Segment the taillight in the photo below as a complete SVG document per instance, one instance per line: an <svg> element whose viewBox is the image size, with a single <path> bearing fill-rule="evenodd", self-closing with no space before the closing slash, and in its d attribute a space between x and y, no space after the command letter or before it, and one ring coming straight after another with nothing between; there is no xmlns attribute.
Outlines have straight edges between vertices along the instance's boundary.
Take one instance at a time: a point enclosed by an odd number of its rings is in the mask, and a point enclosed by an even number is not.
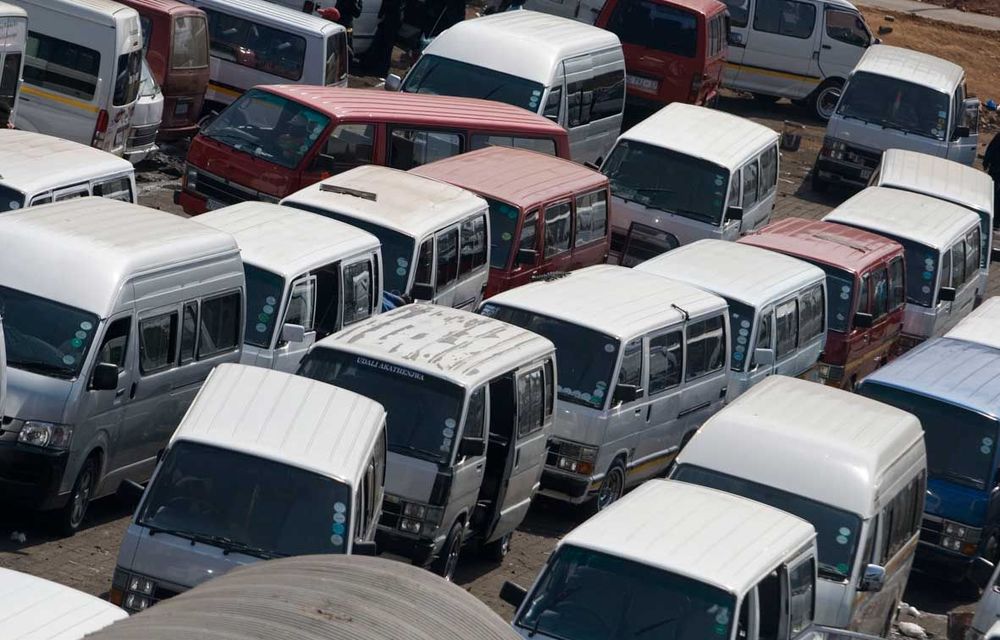
<svg viewBox="0 0 1000 640"><path fill-rule="evenodd" d="M92 142L92 146L99 148L103 146L105 135L109 122L109 113L103 109L99 113L97 119L93 138Z"/></svg>

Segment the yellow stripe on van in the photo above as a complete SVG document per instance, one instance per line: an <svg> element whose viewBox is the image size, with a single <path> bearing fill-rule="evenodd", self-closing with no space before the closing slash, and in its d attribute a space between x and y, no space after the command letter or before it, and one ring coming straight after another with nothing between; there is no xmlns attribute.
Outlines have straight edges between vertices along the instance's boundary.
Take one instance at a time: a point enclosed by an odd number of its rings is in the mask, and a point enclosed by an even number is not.
<svg viewBox="0 0 1000 640"><path fill-rule="evenodd" d="M50 100L85 111L97 114L100 110L98 106L76 99L33 86L26 83L20 88L23 93Z"/></svg>
<svg viewBox="0 0 1000 640"><path fill-rule="evenodd" d="M231 97L236 98L240 97L242 93L236 90L226 87L220 85L212 82L209 83L209 88L220 93L227 95Z"/></svg>
<svg viewBox="0 0 1000 640"><path fill-rule="evenodd" d="M815 84L819 84L822 78L769 69L752 66L742 65L727 61L726 64L731 70L768 76L786 78Z"/></svg>

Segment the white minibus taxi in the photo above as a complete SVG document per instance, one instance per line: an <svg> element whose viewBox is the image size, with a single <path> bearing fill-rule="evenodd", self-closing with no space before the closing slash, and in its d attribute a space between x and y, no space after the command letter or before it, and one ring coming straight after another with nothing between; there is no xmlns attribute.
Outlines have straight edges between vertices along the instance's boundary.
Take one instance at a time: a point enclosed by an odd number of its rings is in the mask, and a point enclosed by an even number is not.
<svg viewBox="0 0 1000 640"><path fill-rule="evenodd" d="M5 568L0 568L0 627L5 638L12 640L81 640L86 636L128 616L125 611L104 600L70 587L35 576Z"/></svg>
<svg viewBox="0 0 1000 640"><path fill-rule="evenodd" d="M750 390L704 424L677 459L670 478L732 493L807 519L817 530L818 576L815 620L821 624L888 637L915 555L923 509L927 464L921 422L912 414L843 390L782 376L773 376ZM884 577L875 583L864 578L879 574Z"/></svg>
<svg viewBox="0 0 1000 640"><path fill-rule="evenodd" d="M953 160L971 166L975 161L979 135L979 100L967 94L965 69L944 59L909 49L879 45L870 48L852 72L827 126L825 137L812 174L813 188L820 191L833 182L862 186L867 184L879 163L882 152L891 148L907 149Z"/></svg>
<svg viewBox="0 0 1000 640"><path fill-rule="evenodd" d="M131 163L115 155L75 142L39 133L15 130L0 129L0 212L14 211L26 207L90 196L96 196L133 203L137 202L137 187Z"/></svg>
<svg viewBox="0 0 1000 640"><path fill-rule="evenodd" d="M145 482L153 471L158 451L166 444L204 379L218 363L239 361L242 339L245 279L236 241L229 235L169 213L104 198L88 197L0 214L0 296L7 350L7 392L5 416L0 429L0 496L33 509L54 511L54 524L70 535L81 526L90 500L114 493L125 480Z"/></svg>
<svg viewBox="0 0 1000 640"><path fill-rule="evenodd" d="M704 238L733 240L768 223L774 205L779 167L778 133L747 119L703 107L673 102L622 134L600 170L610 179L612 194L612 255L628 267L640 259ZM650 238L660 238L655 249L649 249Z"/></svg>
<svg viewBox="0 0 1000 640"><path fill-rule="evenodd" d="M16 125L15 118L21 92L27 33L27 13L21 8L0 1L0 39L0 129Z"/></svg>
<svg viewBox="0 0 1000 640"><path fill-rule="evenodd" d="M509 552L512 533L521 524L537 491L554 414L555 349L549 340L512 325L448 307L418 303L401 307L354 325L317 343L305 357L298 374L360 393L382 404L387 411L388 451L385 501L377 535L378 549L401 555L451 580L464 542L472 542L497 562Z"/></svg>
<svg viewBox="0 0 1000 640"><path fill-rule="evenodd" d="M508 103L545 116L568 130L571 156L574 161L599 164L607 155L621 131L625 98L625 65L621 42L612 32L566 18L530 11L511 11L459 22L435 37L403 80L390 75L385 86L390 89L401 87L401 91L487 99Z"/></svg>
<svg viewBox="0 0 1000 640"><path fill-rule="evenodd" d="M541 485L543 494L577 505L591 500L599 511L620 498L626 489L665 471L685 442L704 421L725 404L729 379L729 318L723 298L687 284L617 266L599 265L564 274L552 274L543 280L504 292L485 301L479 313L523 327L548 338L557 346L559 380L556 417Z"/></svg>
<svg viewBox="0 0 1000 640"><path fill-rule="evenodd" d="M995 296L985 299L982 304L957 323L944 337L977 343L1000 350L1000 309L1000 297Z"/></svg>
<svg viewBox="0 0 1000 640"><path fill-rule="evenodd" d="M726 299L730 316L731 381L728 394L730 401L771 374L803 376L813 370L825 345L827 325L827 303L826 278L823 269L804 261L757 247L718 240L702 240L666 253L638 265L635 269L688 283Z"/></svg>
<svg viewBox="0 0 1000 640"><path fill-rule="evenodd" d="M233 235L239 245L246 278L247 307L242 363L294 373L309 346L328 335L377 313L382 305L380 244L378 238L365 231L324 216L264 202L245 202L199 215L198 222Z"/></svg>
<svg viewBox="0 0 1000 640"><path fill-rule="evenodd" d="M941 335L971 311L977 298L983 295L980 273L980 217L969 210L939 199L915 193L882 187L869 187L851 198L824 217L824 221L839 223L870 231L899 242L904 248L906 274L904 324L898 348L905 350L928 338ZM872 298L878 307L886 298L895 299L899 294L884 287L872 290Z"/></svg>
<svg viewBox="0 0 1000 640"><path fill-rule="evenodd" d="M506 582L500 596L517 608L512 624L522 637L543 640L585 640L595 638L662 638L748 640L824 638L812 629L816 580L816 532L808 522L772 507L723 492L669 480L652 480L625 497L618 505L587 520L561 539L529 591Z"/></svg>
<svg viewBox="0 0 1000 640"><path fill-rule="evenodd" d="M422 300L471 311L481 300L488 279L490 246L487 202L470 191L415 174L381 166L365 165L337 175L305 188L285 198L281 204L332 218L371 233L381 242L385 291L406 299Z"/></svg>
<svg viewBox="0 0 1000 640"><path fill-rule="evenodd" d="M205 111L220 110L252 87L259 85L295 83L322 86L347 86L348 66L347 35L344 27L334 22L262 0L182 0L205 11L208 20L210 39L210 80L206 96Z"/></svg>
<svg viewBox="0 0 1000 640"><path fill-rule="evenodd" d="M822 120L830 119L845 81L868 47L876 41L859 10L848 0L723 0L729 10L729 46L723 83L733 89L750 92L760 101L771 102L783 97L808 107Z"/></svg>
<svg viewBox="0 0 1000 640"><path fill-rule="evenodd" d="M988 267L992 257L993 235L997 222L994 216L994 182L987 173L954 161L922 153L891 148L883 153L881 163L870 181L871 186L880 186L923 194L958 205L970 210L980 217L980 282L978 304L987 287Z"/></svg>
<svg viewBox="0 0 1000 640"><path fill-rule="evenodd" d="M139 15L135 10L111 0L8 0L27 11L29 22L23 84L17 123L19 129L44 133L93 146L118 155L124 154L133 109L139 95L142 58L142 42Z"/></svg>
<svg viewBox="0 0 1000 640"><path fill-rule="evenodd" d="M374 535L381 511L386 463L386 412L380 404L353 392L290 374L237 364L223 364L213 370L174 433L123 537L109 599L132 614L239 566L265 559L296 555L374 553Z"/></svg>

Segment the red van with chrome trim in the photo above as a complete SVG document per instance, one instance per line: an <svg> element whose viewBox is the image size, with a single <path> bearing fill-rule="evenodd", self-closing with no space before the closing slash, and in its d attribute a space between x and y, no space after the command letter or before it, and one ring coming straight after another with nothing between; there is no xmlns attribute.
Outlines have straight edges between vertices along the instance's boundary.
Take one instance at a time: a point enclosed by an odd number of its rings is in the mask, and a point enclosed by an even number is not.
<svg viewBox="0 0 1000 640"><path fill-rule="evenodd" d="M566 130L542 116L501 102L422 94L392 93L379 90L293 85L257 86L241 96L195 137L189 150L183 185L175 199L189 215L247 200L276 201L325 178L363 164L382 165L404 170L486 146L510 146L526 148L569 159L569 142Z"/></svg>
<svg viewBox="0 0 1000 640"><path fill-rule="evenodd" d="M626 65L628 100L630 104L643 103L655 108L675 101L699 105L711 104L717 99L727 51L728 15L726 5L716 0L607 0L595 24L614 33L621 39Z"/></svg>
<svg viewBox="0 0 1000 640"><path fill-rule="evenodd" d="M164 94L164 109L158 139L174 139L191 135L197 132L197 126L209 80L209 37L206 14L202 10L175 0L116 0L134 9L139 13L143 39L144 52L151 71Z"/></svg>
<svg viewBox="0 0 1000 640"><path fill-rule="evenodd" d="M903 248L899 243L879 235L841 224L797 218L785 218L741 238L738 242L772 250L804 260L822 268L827 275L828 334L817 372L821 383L850 390L864 377L890 360L902 331L905 302L905 261Z"/></svg>
<svg viewBox="0 0 1000 640"><path fill-rule="evenodd" d="M480 195L489 203L490 225L490 268L485 298L530 282L534 276L555 271L566 271L604 263L608 255L610 239L608 223L609 181L602 173L567 160L526 150L503 147L491 147L423 165L409 172L449 183Z"/></svg>

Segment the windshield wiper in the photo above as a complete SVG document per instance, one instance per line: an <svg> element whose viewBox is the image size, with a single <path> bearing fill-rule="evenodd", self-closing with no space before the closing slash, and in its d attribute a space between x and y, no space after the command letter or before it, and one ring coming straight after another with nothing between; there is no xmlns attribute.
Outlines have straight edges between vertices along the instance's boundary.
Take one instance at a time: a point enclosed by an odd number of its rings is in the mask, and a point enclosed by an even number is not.
<svg viewBox="0 0 1000 640"><path fill-rule="evenodd" d="M837 579L846 579L848 576L831 565L819 562L818 573L821 576L831 577Z"/></svg>
<svg viewBox="0 0 1000 640"><path fill-rule="evenodd" d="M969 484L979 488L983 488L983 481L975 477L952 471L940 471L938 472L932 472L945 478Z"/></svg>
<svg viewBox="0 0 1000 640"><path fill-rule="evenodd" d="M440 455L436 452L429 451L409 444L403 445L394 444L389 446L389 451L398 450L402 450L406 452L422 454L422 456L434 461L440 460Z"/></svg>
<svg viewBox="0 0 1000 640"><path fill-rule="evenodd" d="M554 609L559 604L581 589L578 587L574 588L568 588L553 599L551 603L545 605L538 613L534 623L530 629L528 635L529 638L534 636L538 633L538 629L543 614Z"/></svg>
<svg viewBox="0 0 1000 640"><path fill-rule="evenodd" d="M42 374L68 378L73 376L73 371L65 368L47 363L34 361L26 361L8 360L7 364L11 367L18 368L33 372Z"/></svg>
<svg viewBox="0 0 1000 640"><path fill-rule="evenodd" d="M268 550L223 536L211 535L213 536L204 536L205 540L215 545L223 548L225 554L232 552L236 552L256 556L265 559L269 559L283 556L284 554Z"/></svg>
<svg viewBox="0 0 1000 640"><path fill-rule="evenodd" d="M676 193L676 190L664 188L656 187L638 187L633 189L637 192L664 193Z"/></svg>

